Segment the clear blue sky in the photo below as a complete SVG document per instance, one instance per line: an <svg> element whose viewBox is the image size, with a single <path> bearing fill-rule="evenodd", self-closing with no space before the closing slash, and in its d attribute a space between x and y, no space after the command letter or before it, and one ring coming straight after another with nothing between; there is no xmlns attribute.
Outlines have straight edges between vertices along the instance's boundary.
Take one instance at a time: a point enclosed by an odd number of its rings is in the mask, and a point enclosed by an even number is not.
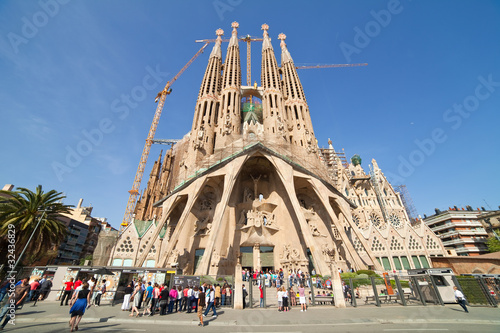
<svg viewBox="0 0 500 333"><path fill-rule="evenodd" d="M275 51L279 51L278 33L285 32L289 49L296 64L370 63L368 67L304 70L299 73L310 108L315 132L321 147L331 138L336 149L344 148L348 157L359 153L366 172L373 157L387 175L391 175L393 184L406 184L419 214L432 214L434 208L471 205L497 208L499 204L500 100L500 1L256 1L241 0L191 1L61 1L5 1L0 2L0 107L1 113L0 186L8 183L33 189L40 183L45 190L55 189L67 195L66 203L76 205L79 198L94 206L94 216L107 217L115 228L121 222L137 167L156 106L154 98L168 80L176 74L201 46L194 40L215 37L215 29L222 28L229 36L231 21L240 22L239 35L262 36L261 24L267 22ZM173 92L167 99L156 138L179 139L190 130L196 99L209 54L205 51L173 86ZM254 43L252 81L260 82L260 43ZM145 176L146 181L153 162L165 146L153 146ZM240 43L243 77L245 82L245 45ZM77 158L68 151L80 151ZM83 133L93 134L92 142ZM121 99L131 95L129 103Z"/></svg>

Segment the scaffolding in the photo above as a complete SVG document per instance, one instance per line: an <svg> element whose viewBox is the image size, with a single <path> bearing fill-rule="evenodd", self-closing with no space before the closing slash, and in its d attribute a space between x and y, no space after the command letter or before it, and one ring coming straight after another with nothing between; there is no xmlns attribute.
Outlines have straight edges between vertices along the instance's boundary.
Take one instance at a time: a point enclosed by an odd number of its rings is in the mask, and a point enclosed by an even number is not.
<svg viewBox="0 0 500 333"><path fill-rule="evenodd" d="M407 189L406 185L396 185L398 186L394 186L394 190L398 193L400 194L401 200L404 206L411 223L413 225L417 223L418 215L416 209L414 205L411 197L408 190Z"/></svg>

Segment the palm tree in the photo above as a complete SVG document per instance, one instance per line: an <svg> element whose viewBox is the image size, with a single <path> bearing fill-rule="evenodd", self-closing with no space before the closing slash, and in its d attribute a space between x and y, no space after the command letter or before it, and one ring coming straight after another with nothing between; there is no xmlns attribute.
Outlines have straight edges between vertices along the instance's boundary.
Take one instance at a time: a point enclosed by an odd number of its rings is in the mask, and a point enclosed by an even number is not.
<svg viewBox="0 0 500 333"><path fill-rule="evenodd" d="M19 254L27 243L37 224L40 218L42 219L38 228L26 250L32 259L43 256L48 251L55 248L64 238L66 234L67 228L63 222L57 220L61 213L69 213L71 205L64 205L62 201L65 197L62 193L52 190L44 193L41 185L38 185L35 192L28 189L19 187L15 192L0 190L0 197L4 197L0 200L0 237L7 239L9 231L9 225L14 225L15 229L16 249L16 253Z"/></svg>

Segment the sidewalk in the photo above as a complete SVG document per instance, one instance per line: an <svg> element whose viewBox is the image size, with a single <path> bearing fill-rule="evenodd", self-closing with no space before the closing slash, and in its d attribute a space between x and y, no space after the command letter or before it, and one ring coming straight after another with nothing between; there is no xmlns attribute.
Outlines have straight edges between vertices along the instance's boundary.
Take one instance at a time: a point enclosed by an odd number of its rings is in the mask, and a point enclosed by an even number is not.
<svg viewBox="0 0 500 333"><path fill-rule="evenodd" d="M459 305L450 304L445 306L402 306L366 307L339 309L327 306L310 307L307 312L301 312L298 306L287 312L279 312L274 308L263 309L257 308L241 310L236 310L223 308L217 309L218 318L211 318L211 310L205 320L212 326L285 326L306 325L319 326L330 325L385 324L426 323L455 324L459 323L500 325L500 309L487 307L469 307L470 313L465 314ZM164 316L142 317L135 318L129 317L129 312L120 310L120 305L113 306L106 304L99 307L92 307L87 310L81 323L108 323L181 326L190 325L197 325L198 319L195 313L175 313ZM26 304L23 309L16 313L16 322L21 323L29 323L34 324L68 322L70 306L60 306L58 302L51 302L45 301L37 303L36 307L32 307L30 303Z"/></svg>

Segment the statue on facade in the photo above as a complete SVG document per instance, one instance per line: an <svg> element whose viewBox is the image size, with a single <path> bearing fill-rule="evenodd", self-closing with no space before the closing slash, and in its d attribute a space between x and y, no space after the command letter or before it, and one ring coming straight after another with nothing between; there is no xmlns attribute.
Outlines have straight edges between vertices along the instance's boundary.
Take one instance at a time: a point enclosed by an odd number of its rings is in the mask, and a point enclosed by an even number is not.
<svg viewBox="0 0 500 333"><path fill-rule="evenodd" d="M200 128L197 135L196 141L193 142L194 148L195 150L198 149L202 148L203 144L204 135L205 133L203 124L201 124Z"/></svg>

